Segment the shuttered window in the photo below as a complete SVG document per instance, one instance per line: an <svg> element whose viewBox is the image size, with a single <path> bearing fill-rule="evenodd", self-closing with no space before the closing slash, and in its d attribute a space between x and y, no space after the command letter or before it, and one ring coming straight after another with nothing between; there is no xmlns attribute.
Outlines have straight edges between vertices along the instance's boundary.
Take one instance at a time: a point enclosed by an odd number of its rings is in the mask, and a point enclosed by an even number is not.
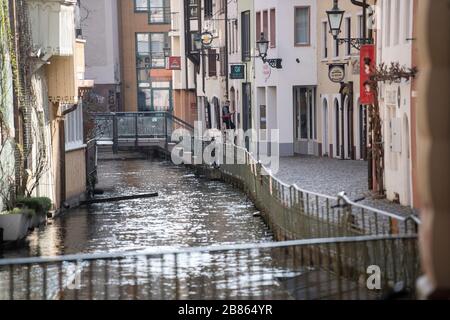
<svg viewBox="0 0 450 320"><path fill-rule="evenodd" d="M208 75L211 77L217 76L217 67L216 54L216 50L214 49L208 49Z"/></svg>

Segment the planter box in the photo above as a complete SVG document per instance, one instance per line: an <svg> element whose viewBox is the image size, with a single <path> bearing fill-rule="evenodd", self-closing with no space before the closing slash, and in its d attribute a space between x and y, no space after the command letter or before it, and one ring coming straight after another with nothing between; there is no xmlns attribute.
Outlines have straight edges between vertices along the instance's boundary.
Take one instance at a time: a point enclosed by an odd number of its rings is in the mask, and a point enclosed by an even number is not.
<svg viewBox="0 0 450 320"><path fill-rule="evenodd" d="M16 241L25 238L28 232L29 227L31 219L25 214L2 214L0 217L0 226L3 230L3 241Z"/></svg>

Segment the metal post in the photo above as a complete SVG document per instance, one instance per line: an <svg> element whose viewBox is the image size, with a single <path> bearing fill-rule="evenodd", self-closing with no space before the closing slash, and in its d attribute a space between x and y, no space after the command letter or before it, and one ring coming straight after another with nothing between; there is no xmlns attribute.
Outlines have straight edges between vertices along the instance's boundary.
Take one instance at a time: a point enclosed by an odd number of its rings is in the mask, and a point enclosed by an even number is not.
<svg viewBox="0 0 450 320"><path fill-rule="evenodd" d="M115 113L113 116L113 153L116 154L118 153L118 123L117 116Z"/></svg>
<svg viewBox="0 0 450 320"><path fill-rule="evenodd" d="M134 116L135 124L135 147L138 147L138 114L137 112Z"/></svg>

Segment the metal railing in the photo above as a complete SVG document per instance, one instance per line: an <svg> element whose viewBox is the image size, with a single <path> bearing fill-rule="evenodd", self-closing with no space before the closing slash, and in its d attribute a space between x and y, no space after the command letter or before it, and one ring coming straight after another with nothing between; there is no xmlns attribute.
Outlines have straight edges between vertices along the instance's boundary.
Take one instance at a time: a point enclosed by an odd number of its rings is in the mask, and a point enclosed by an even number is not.
<svg viewBox="0 0 450 320"><path fill-rule="evenodd" d="M168 112L120 112L116 113L96 113L92 114L95 124L95 136L98 141L109 141L113 142L113 149L116 151L120 143L131 143L135 146L153 141L165 143L165 148L170 143L179 141L172 141L172 134L175 130L182 129L192 134L194 129L191 125Z"/></svg>
<svg viewBox="0 0 450 320"><path fill-rule="evenodd" d="M419 272L419 265L417 255L417 242L415 236L366 236L364 237L303 240L284 242L205 247L169 250L155 249L149 251L61 256L52 258L33 258L0 260L0 299L6 300L21 299L34 300L67 299L71 300L160 299L380 299L389 294L394 287L401 282L405 298L414 298L414 284Z"/></svg>
<svg viewBox="0 0 450 320"><path fill-rule="evenodd" d="M277 178L244 148L226 143L223 147L224 159L217 165L224 179L232 183L238 182L244 190L248 194L263 213L266 219L279 239L299 239L370 235L417 234L420 221L415 215L404 216L369 207L351 200L343 193L334 197L304 190L295 185L289 185L284 183ZM226 162L227 152L234 157L232 164Z"/></svg>

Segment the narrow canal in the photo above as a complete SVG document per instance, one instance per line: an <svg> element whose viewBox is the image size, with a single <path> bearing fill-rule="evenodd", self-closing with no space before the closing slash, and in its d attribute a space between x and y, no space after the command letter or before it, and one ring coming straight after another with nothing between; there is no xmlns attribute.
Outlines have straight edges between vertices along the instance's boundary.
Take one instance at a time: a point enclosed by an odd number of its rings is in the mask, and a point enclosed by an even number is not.
<svg viewBox="0 0 450 320"><path fill-rule="evenodd" d="M54 256L85 253L109 253L152 249L163 250L216 245L267 242L273 241L273 235L261 218L255 214L257 210L245 194L225 183L204 179L196 176L187 168L174 166L169 162L145 160L99 162L99 187L105 190L103 197L159 192L159 197L93 205L74 209L30 234L21 248L3 251L3 258ZM256 297L289 298L290 294L280 286L279 278L296 276L292 269L279 265L278 260L270 250L266 252L248 250L242 252L238 251L180 255L172 259L165 256L148 256L143 260L98 261L91 264L67 263L0 270L0 299L31 297L33 299L80 299L95 298L124 299L211 298ZM77 274L81 280L76 289Z"/></svg>
<svg viewBox="0 0 450 320"><path fill-rule="evenodd" d="M157 246L169 248L272 241L272 234L261 218L253 216L257 211L252 203L244 194L227 184L197 177L187 168L174 166L169 162L145 160L129 160L127 161L105 161L99 163L99 185L106 193L100 197L108 197L158 192L160 197L109 203L97 204L75 209L56 219L51 224L34 231L26 240L23 248L5 251L3 258L39 256L51 256L81 253L90 253L139 250Z"/></svg>

